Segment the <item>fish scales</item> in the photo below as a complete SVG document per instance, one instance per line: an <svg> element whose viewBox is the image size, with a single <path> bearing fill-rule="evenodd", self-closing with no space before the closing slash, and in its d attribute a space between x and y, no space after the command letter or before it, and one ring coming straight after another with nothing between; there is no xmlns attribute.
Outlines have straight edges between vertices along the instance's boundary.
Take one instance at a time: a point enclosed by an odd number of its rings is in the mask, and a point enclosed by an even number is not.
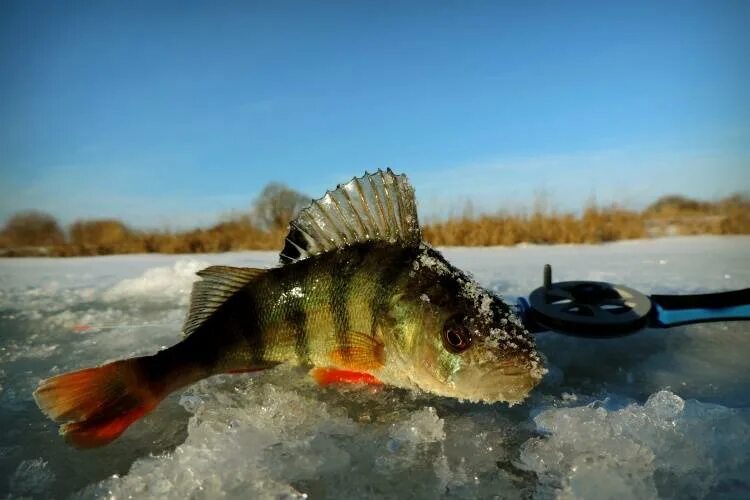
<svg viewBox="0 0 750 500"><path fill-rule="evenodd" d="M394 248L375 245L365 245L315 257L302 262L292 270L288 268L273 269L247 287L247 293L253 294L261 307L257 325L248 324L249 345L254 346L253 335L260 335L264 353L261 362L296 361L300 364L330 364L330 349L340 349L346 362L352 332L374 336L377 310L383 310L389 298L396 293L396 280L407 271L404 254L412 253L407 249ZM305 326L300 331L300 321L303 317ZM213 324L209 327L222 330L221 326ZM305 354L300 358L299 353L302 348ZM240 302L230 307L242 307ZM300 333L305 341L299 339Z"/></svg>
<svg viewBox="0 0 750 500"><path fill-rule="evenodd" d="M409 253L408 249L395 249L366 244L363 248L349 248L335 254L326 254L301 262L298 266L273 269L239 291L235 297L217 309L213 317L198 329L192 336L219 336L227 334L238 344L227 350L227 360L216 359L216 366L230 366L234 363L256 363L260 365L289 361L294 361L303 365L327 363L331 348L341 349L345 359L351 331L375 336L376 311L384 308L389 298L396 293L396 280L407 271L404 254ZM238 328L239 316L245 317L245 324ZM235 356L237 351L244 351L244 356ZM233 334L241 329L241 337Z"/></svg>

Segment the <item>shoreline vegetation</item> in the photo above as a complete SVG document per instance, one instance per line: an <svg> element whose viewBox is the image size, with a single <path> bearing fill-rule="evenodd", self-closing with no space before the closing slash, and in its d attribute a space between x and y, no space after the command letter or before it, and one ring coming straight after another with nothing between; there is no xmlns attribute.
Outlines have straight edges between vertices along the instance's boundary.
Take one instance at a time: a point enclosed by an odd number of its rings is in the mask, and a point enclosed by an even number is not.
<svg viewBox="0 0 750 500"><path fill-rule="evenodd" d="M521 243L544 244L601 243L619 240L678 235L719 234L750 234L750 195L735 194L716 201L700 201L677 195L664 196L639 212L616 205L602 206L590 202L580 214L559 212L539 202L531 212L472 215L469 210L463 215L425 224L423 230L425 240L436 246L509 246ZM11 217L0 232L0 257L44 256L57 257L144 253L208 253L247 250L278 250L283 246L287 225L297 211L308 204L310 198L281 184L269 184L255 201L249 213L233 216L210 227L180 231L132 229L117 219L78 220L63 230L52 215L36 211L20 212Z"/></svg>

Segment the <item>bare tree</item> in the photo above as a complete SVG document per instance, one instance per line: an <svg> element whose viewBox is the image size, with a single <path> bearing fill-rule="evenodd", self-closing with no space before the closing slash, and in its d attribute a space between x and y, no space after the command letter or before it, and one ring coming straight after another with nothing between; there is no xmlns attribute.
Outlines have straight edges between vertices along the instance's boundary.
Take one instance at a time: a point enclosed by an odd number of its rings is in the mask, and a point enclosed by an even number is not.
<svg viewBox="0 0 750 500"><path fill-rule="evenodd" d="M258 224L265 229L281 229L286 228L289 222L295 217L298 212L310 203L311 198L280 183L271 183L265 187L253 204L253 213Z"/></svg>
<svg viewBox="0 0 750 500"><path fill-rule="evenodd" d="M6 223L2 233L3 239L7 245L12 247L33 246L43 246L56 245L64 242L64 235L56 219L51 215L40 211L32 210L15 213Z"/></svg>

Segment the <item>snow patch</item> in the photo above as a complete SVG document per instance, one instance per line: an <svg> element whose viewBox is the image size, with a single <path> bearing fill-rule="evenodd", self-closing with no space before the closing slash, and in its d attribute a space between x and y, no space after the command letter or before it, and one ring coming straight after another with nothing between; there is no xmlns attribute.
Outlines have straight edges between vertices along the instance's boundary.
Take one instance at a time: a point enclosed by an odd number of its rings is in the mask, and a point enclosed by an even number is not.
<svg viewBox="0 0 750 500"><path fill-rule="evenodd" d="M108 301L130 300L136 298L146 298L150 300L172 300L177 299L181 304L189 300L189 293L194 282L198 279L197 272L209 266L209 263L192 259L177 260L172 266L159 267L148 269L139 277L122 280L104 293L103 298Z"/></svg>

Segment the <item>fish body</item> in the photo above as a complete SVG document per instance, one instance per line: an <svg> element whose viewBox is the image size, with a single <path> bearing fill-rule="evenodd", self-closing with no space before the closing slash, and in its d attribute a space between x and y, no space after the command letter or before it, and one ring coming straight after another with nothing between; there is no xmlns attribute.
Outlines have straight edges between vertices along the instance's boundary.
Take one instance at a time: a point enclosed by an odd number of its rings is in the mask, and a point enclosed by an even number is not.
<svg viewBox="0 0 750 500"><path fill-rule="evenodd" d="M266 270L215 266L201 271L193 293L183 341L152 356L131 359L44 380L35 394L39 406L51 417L66 424L60 429L73 444L83 447L103 445L120 435L129 424L155 407L168 393L213 374L263 370L284 362L311 367L318 382L342 381L380 383L474 401L521 401L545 373L530 336L506 304L447 262L440 253L421 241L411 189L404 176L395 176L390 170L355 180L314 203L292 223L280 266Z"/></svg>

